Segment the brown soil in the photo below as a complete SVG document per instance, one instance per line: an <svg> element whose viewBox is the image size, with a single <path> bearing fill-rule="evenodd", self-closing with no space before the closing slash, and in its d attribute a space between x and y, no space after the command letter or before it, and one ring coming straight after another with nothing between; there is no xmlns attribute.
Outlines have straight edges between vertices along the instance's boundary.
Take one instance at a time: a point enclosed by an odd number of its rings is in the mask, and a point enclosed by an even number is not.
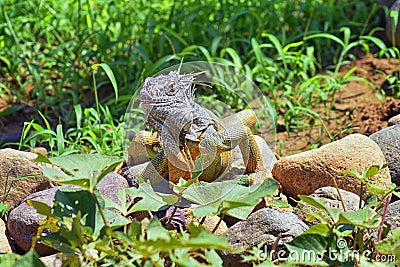
<svg viewBox="0 0 400 267"><path fill-rule="evenodd" d="M333 109L330 111L323 107L317 107L316 110L320 115L328 129L334 140L341 138L346 135L353 133L359 133L369 135L387 126L387 121L393 116L400 113L400 99L395 99L389 96L384 97L380 91L385 89L385 75L391 74L395 71L399 69L399 64L393 60L375 58L371 55L366 55L354 61L350 66L343 67L342 74L354 67L358 67L354 75L365 79L370 83L366 83L359 81L353 81L347 84L345 88L336 93ZM288 133L285 131L279 131L276 136L277 142L277 153L281 155L288 155L311 149L330 142L330 138L320 122L316 122L314 127L298 133ZM278 128L282 130L283 126Z"/></svg>

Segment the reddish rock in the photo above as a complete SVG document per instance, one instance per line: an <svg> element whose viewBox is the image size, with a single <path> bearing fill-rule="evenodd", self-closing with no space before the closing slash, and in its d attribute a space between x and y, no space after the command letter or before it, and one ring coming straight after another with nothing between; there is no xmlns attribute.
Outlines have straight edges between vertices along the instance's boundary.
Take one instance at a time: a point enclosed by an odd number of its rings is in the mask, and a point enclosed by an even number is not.
<svg viewBox="0 0 400 267"><path fill-rule="evenodd" d="M50 182L45 176L40 176L25 178L17 180L14 179L21 176L33 174L42 174L42 168L39 164L32 162L37 156L36 154L28 152L24 152L11 149L0 149L0 199L3 199L4 189L5 187L8 191L5 203L9 212L11 210L16 206L26 197L31 194L52 187Z"/></svg>
<svg viewBox="0 0 400 267"><path fill-rule="evenodd" d="M327 186L334 186L333 178L336 178L339 188L358 194L360 191L360 182L357 178L349 177L344 177L334 170L355 170L359 172L366 170L372 165L378 165L382 166L386 162L383 154L378 145L369 138L360 134L352 134L340 140L330 143L319 148L294 155L284 157L277 161L273 168L272 173L274 177L281 183L284 192L288 195L295 198L300 194L310 195L319 188ZM391 183L391 180L388 168L384 168L376 175L371 178L374 183L387 186Z"/></svg>

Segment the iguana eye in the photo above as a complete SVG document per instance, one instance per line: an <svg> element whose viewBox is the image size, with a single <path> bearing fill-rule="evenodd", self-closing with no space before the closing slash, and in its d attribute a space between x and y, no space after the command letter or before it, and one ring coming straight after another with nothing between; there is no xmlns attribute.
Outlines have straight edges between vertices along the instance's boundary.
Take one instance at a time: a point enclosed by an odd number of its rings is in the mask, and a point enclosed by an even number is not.
<svg viewBox="0 0 400 267"><path fill-rule="evenodd" d="M169 95L174 95L176 90L176 83L173 81L169 82L168 82L166 86L166 94Z"/></svg>

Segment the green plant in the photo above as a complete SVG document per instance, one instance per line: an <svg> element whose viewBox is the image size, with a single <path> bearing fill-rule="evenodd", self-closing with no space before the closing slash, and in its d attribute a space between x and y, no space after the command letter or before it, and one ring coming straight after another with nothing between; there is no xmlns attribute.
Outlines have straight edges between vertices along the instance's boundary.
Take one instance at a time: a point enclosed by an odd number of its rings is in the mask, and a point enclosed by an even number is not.
<svg viewBox="0 0 400 267"><path fill-rule="evenodd" d="M360 198L359 210L353 212L346 211L346 207L342 200L343 210L335 208L328 207L323 199L302 195L299 196L303 205L309 205L315 208L309 212L309 220L316 219L320 222L315 224L291 242L285 244L290 253L289 262L323 266L330 266L340 264L348 266L353 266L361 261L370 261L374 262L378 253L374 247L375 240L379 241L388 234L388 228L384 223L391 194L398 194L394 191L397 187L393 184L388 188L371 183L370 178L378 173L381 168L387 167L373 166L359 174L357 171L337 171L342 175L355 177L359 179L362 185L360 191L360 196L364 195L363 187L367 187L369 194L363 206ZM381 251L388 251L384 249Z"/></svg>
<svg viewBox="0 0 400 267"><path fill-rule="evenodd" d="M61 184L71 184L77 187L59 189L56 194L53 208L34 200L29 200L28 204L34 206L38 212L47 218L40 226L32 246L39 241L61 252L61 256L64 265L96 266L107 265L127 266L151 264L157 266L168 264L173 266L198 264L203 261L216 266L222 266L222 262L215 249L230 251L225 237L218 237L207 231L201 226L188 225L189 232L165 229L156 217L139 221L127 219L133 213L141 211L156 211L165 209L179 201L182 197L192 200L201 205L194 212L194 216L222 215L227 214L240 218L245 218L258 202L260 198L271 194L276 190L278 183L271 179L258 186L244 186L232 181L210 184L204 183L192 184L201 173L202 167L202 158L196 159L194 178L188 181L181 179L178 184L173 185L175 194L171 195L154 192L150 184L139 179L139 187L120 189L117 195L118 203L106 198L96 190L96 184L120 162L121 158L92 154L78 154L49 158L39 157L38 160L58 166L62 171L45 165L43 174L51 180ZM25 258L17 256L0 257L0 261L38 260L34 253L30 252ZM44 234L44 229L50 229L50 233ZM100 171L95 177L92 173ZM166 224L172 219L173 213Z"/></svg>

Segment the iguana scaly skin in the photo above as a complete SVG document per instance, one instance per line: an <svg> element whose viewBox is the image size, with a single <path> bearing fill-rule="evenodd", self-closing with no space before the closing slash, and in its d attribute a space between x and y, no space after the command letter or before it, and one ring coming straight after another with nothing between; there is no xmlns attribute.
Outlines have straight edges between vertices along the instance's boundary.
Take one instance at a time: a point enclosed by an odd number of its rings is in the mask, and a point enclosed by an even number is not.
<svg viewBox="0 0 400 267"><path fill-rule="evenodd" d="M153 132L145 131L138 132L131 143L128 154L129 154L128 165L136 165L150 160L150 164L138 174L146 180L158 174L176 184L181 177L187 180L192 177L194 168L194 160L201 154L205 155L205 168L199 178L200 180L210 182L215 180L225 173L233 157L233 150L236 146L240 148L250 180L262 181L266 178L268 172L263 164L260 151L250 129L256 125L256 117L253 111L245 110L218 121L212 112L202 107L194 101L195 77L201 73L180 74L180 68L176 71L172 71L167 75L159 75L153 78L146 78L145 82L140 93L140 101L147 120L145 125ZM148 155L139 154L144 146Z"/></svg>

